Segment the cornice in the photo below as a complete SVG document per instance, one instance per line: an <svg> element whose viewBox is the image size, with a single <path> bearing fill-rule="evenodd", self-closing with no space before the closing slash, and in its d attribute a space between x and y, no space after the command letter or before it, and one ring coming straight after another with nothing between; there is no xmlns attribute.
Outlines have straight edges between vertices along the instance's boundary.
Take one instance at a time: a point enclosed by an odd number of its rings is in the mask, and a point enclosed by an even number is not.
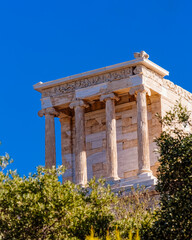
<svg viewBox="0 0 192 240"><path fill-rule="evenodd" d="M34 85L33 86L34 89L40 92L43 92L43 90L49 88L57 86L64 84L66 84L84 79L92 77L100 76L100 75L109 73L131 67L135 67L139 65L142 65L146 67L160 75L162 78L170 73L156 64L149 60L144 57L139 57L133 60L117 64L101 68L86 72L70 76L55 80L43 83L44 82L40 82Z"/></svg>

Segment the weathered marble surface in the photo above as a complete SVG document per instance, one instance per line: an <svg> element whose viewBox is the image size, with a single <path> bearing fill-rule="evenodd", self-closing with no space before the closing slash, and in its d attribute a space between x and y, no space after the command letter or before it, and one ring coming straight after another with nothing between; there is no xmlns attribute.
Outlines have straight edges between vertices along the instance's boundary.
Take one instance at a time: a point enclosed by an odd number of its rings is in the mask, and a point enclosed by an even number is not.
<svg viewBox="0 0 192 240"><path fill-rule="evenodd" d="M63 163L67 168L64 178L75 182L79 184L86 185L87 181L94 176L99 177L103 176L108 179L114 180L121 179L128 179L135 184L143 181L147 184L156 182L155 176L158 165L157 156L154 152L156 146L153 140L161 133L162 127L155 116L157 112L162 115L173 106L176 100L181 99L182 103L192 110L192 94L164 78L169 72L149 60L149 55L143 51L139 53L134 53L135 59L130 61L72 76L45 83L39 83L33 86L38 91L42 93L41 102L42 110L38 113L41 116L45 115L45 125L46 133L45 142L46 168L56 164L55 149L55 134L54 117L59 117L61 124L61 139L62 159Z"/></svg>

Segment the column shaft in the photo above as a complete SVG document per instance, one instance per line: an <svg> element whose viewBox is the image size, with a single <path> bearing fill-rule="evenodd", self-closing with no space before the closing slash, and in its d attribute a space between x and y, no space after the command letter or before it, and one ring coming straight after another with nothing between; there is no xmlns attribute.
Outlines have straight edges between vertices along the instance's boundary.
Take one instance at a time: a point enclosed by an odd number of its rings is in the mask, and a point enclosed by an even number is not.
<svg viewBox="0 0 192 240"><path fill-rule="evenodd" d="M52 166L56 166L56 158L55 141L55 128L54 115L50 114L45 114L45 167L47 168L51 168Z"/></svg>
<svg viewBox="0 0 192 240"><path fill-rule="evenodd" d="M143 91L138 91L137 94L137 125L138 145L138 161L139 173L150 172L151 172L150 167L149 145L148 128L147 109L146 92L145 90Z"/></svg>
<svg viewBox="0 0 192 240"><path fill-rule="evenodd" d="M118 175L117 170L118 169L117 162L117 151L116 132L116 127L115 108L115 100L113 99L108 98L106 101L106 148L106 152L108 171L108 176L109 178L118 179Z"/></svg>
<svg viewBox="0 0 192 240"><path fill-rule="evenodd" d="M87 168L86 151L85 132L85 126L84 111L84 107L80 106L76 106L74 110L75 110L75 153L75 166L76 172L75 176L76 180L76 183L79 184L85 185L87 182Z"/></svg>
<svg viewBox="0 0 192 240"><path fill-rule="evenodd" d="M113 93L109 93L109 94L102 95L100 98L101 101L105 101L106 113L106 150L107 170L107 177L112 179L115 180L119 179L118 176L118 170L117 155L117 151L116 132L116 126L115 107L115 100L117 100L118 102L119 98Z"/></svg>
<svg viewBox="0 0 192 240"><path fill-rule="evenodd" d="M85 121L84 112L86 107L88 107L88 105L82 100L76 100L70 104L70 108L74 108L75 116L75 180L77 184L86 185L87 183L87 168L86 149L86 144L85 125Z"/></svg>

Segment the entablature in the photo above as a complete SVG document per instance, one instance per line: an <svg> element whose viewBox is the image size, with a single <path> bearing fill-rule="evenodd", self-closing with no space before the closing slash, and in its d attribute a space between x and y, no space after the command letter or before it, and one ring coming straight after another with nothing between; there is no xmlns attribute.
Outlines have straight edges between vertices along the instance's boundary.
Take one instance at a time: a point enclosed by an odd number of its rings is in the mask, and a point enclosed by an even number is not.
<svg viewBox="0 0 192 240"><path fill-rule="evenodd" d="M56 80L44 83L39 83L34 85L34 89L42 93L42 97L41 100L42 104L42 108L53 107L66 108L75 99L83 99L89 101L93 101L99 99L102 94L108 93L112 92L118 95L124 93L129 92L132 87L138 86L143 84L144 85L153 91L161 95L166 96L171 92L182 97L188 101L192 103L192 94L168 80L164 79L164 76L170 73L149 60L148 59L148 55L142 51L142 52L133 54L136 58L134 60L91 71Z"/></svg>

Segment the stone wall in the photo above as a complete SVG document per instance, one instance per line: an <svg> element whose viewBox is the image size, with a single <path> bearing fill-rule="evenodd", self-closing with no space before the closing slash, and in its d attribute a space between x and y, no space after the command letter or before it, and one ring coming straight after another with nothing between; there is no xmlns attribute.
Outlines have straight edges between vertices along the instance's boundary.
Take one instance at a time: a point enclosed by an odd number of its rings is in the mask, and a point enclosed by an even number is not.
<svg viewBox="0 0 192 240"><path fill-rule="evenodd" d="M120 97L120 101L116 103L116 116L117 138L118 169L118 174L120 178L125 178L137 176L138 170L137 137L137 108L135 98L127 94ZM88 179L90 179L94 176L99 177L106 177L107 172L106 163L106 127L105 110L104 105L95 106L99 104L97 102L85 114L86 138L87 162ZM63 163L67 168L65 175L65 179L72 180L74 181L74 177L73 173L75 168L75 159L74 155L75 151L74 146L74 133L75 135L74 126L74 118L65 118L60 121L63 121L61 130L62 134L62 155ZM161 114L161 97L157 94L152 94L152 96L148 98L148 117L149 135L150 151L151 169L156 176L157 162L157 155L153 152L156 147L153 141L161 132L161 126L155 116L157 112Z"/></svg>

